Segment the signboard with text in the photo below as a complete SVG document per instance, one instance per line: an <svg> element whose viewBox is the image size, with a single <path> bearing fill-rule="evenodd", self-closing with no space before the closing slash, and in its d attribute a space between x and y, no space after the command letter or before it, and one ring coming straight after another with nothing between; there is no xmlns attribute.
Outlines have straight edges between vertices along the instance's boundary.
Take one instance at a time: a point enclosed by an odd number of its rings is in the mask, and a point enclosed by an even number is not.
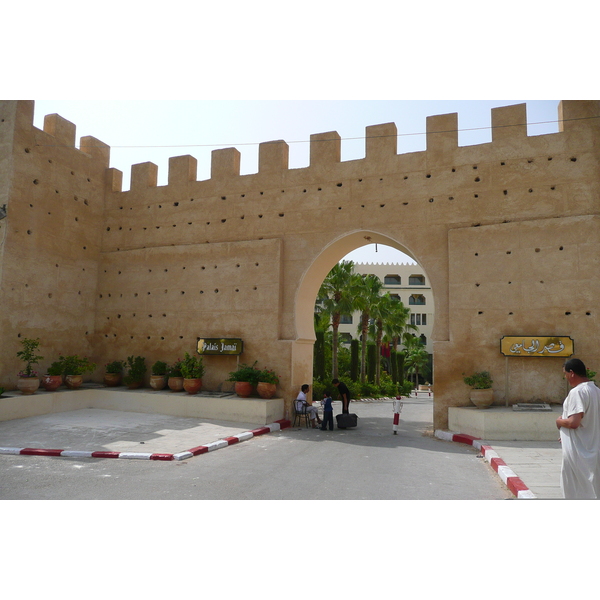
<svg viewBox="0 0 600 600"><path fill-rule="evenodd" d="M527 336L504 336L500 341L500 349L502 354L506 356L521 357L570 357L574 352L574 344L572 339L567 336L548 336L544 337L536 336L531 337Z"/></svg>
<svg viewBox="0 0 600 600"><path fill-rule="evenodd" d="M203 355L240 355L243 351L243 342L241 339L223 338L199 338L197 345L197 353Z"/></svg>

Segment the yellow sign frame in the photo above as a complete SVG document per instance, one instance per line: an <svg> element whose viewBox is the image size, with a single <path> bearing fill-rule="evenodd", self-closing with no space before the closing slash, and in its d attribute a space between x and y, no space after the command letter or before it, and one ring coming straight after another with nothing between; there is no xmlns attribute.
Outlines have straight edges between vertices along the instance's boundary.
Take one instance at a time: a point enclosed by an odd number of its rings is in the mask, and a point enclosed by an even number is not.
<svg viewBox="0 0 600 600"><path fill-rule="evenodd" d="M503 336L500 341L500 351L504 356L511 357L568 357L574 354L574 342L572 338L568 336Z"/></svg>
<svg viewBox="0 0 600 600"><path fill-rule="evenodd" d="M199 338L197 344L197 353L201 355L239 355L243 353L243 341L238 338Z"/></svg>

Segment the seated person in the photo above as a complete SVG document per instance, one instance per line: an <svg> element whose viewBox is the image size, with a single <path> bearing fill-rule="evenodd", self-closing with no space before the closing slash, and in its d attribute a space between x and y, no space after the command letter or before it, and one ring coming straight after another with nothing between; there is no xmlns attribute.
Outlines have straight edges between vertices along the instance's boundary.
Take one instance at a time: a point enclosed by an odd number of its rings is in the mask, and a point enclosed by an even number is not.
<svg viewBox="0 0 600 600"><path fill-rule="evenodd" d="M308 413L312 423L312 428L317 428L317 423L320 424L321 420L319 417L317 407L310 405L307 400L307 395L309 388L309 384L303 384L299 393L295 401L295 408L298 413L302 411L306 406L306 412Z"/></svg>

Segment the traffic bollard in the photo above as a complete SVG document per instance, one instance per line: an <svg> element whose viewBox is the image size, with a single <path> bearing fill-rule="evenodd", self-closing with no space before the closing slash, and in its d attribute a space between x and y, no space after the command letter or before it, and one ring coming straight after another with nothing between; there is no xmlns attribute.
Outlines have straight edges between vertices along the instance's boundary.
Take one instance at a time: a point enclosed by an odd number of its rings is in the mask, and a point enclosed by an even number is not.
<svg viewBox="0 0 600 600"><path fill-rule="evenodd" d="M393 402L393 409L394 413L393 422L393 434L396 435L398 430L399 420L400 414L402 410L403 404L401 401L401 396L398 396Z"/></svg>

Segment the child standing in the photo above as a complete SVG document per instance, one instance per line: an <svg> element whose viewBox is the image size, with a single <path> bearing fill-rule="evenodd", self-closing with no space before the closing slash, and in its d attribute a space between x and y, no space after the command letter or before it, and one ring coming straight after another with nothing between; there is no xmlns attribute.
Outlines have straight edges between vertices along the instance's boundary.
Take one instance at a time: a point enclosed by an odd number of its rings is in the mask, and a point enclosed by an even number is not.
<svg viewBox="0 0 600 600"><path fill-rule="evenodd" d="M333 418L333 412L332 399L330 393L325 390L323 400L323 423L320 429L324 431L327 429L327 425L329 425L329 430L333 431L334 427Z"/></svg>

